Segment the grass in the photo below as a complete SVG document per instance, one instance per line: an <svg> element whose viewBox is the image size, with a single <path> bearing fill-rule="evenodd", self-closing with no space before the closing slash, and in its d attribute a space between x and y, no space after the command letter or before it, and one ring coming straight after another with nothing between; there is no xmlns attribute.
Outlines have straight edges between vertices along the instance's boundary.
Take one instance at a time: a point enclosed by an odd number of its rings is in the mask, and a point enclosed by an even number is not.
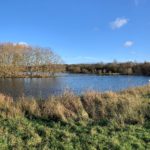
<svg viewBox="0 0 150 150"><path fill-rule="evenodd" d="M40 100L30 99L23 97L16 101L15 101L10 97L0 94L0 149L40 149L62 149L71 150L78 149L76 150L84 149L88 150L104 149L115 150L146 149L150 149L150 87L148 84L147 86L130 89L116 93L111 92L103 93L93 92L95 91L89 91L80 96L77 96L70 92L66 92L62 95L58 96L52 96L47 100Z"/></svg>

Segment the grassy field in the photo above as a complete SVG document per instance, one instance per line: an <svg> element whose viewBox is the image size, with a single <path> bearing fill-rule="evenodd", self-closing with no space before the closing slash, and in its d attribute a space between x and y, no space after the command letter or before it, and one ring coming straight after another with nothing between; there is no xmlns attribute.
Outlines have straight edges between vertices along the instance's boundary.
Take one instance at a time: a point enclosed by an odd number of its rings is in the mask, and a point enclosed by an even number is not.
<svg viewBox="0 0 150 150"><path fill-rule="evenodd" d="M25 98L23 97L15 101L10 97L0 94L0 149L34 149L45 150L49 149L72 150L76 149L91 150L105 149L106 150L128 150L137 149L141 150L150 149L150 87L148 84L147 86L130 89L116 93L110 92L104 93L100 93L92 91L87 92L81 96L77 96L70 92L66 92L62 95L58 96L52 96L47 100L37 100Z"/></svg>

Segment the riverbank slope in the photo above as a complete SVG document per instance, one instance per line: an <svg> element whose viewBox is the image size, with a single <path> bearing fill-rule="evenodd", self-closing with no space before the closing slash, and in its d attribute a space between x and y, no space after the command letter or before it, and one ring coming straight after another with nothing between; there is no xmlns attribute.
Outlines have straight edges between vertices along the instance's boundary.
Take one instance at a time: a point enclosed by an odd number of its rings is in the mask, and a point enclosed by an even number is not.
<svg viewBox="0 0 150 150"><path fill-rule="evenodd" d="M150 87L148 84L147 86L129 89L116 93L111 92L103 93L99 93L94 91L90 91L80 96L77 96L69 91L59 96L50 96L48 100L39 101L23 97L16 101L15 101L10 97L0 94L0 145L1 149L68 149L132 149L150 149Z"/></svg>

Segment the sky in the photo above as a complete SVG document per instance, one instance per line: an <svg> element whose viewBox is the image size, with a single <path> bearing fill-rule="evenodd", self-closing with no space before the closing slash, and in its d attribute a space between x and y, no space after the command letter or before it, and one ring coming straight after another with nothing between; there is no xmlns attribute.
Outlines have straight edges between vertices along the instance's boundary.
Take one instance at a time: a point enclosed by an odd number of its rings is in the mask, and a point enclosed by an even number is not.
<svg viewBox="0 0 150 150"><path fill-rule="evenodd" d="M76 63L88 63L111 62L115 60L119 62L130 61L135 61L139 62L150 61L150 0L0 0L0 42L26 43L34 46L49 47L56 53L61 56L65 63L71 64Z"/></svg>

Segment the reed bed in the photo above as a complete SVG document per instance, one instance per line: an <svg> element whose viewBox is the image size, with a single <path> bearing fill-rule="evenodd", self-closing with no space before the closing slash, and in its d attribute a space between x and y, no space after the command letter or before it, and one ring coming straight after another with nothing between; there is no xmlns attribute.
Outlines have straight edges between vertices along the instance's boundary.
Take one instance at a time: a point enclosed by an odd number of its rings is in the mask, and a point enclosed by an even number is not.
<svg viewBox="0 0 150 150"><path fill-rule="evenodd" d="M78 121L76 120L90 120L97 121L101 119L115 120L117 122L122 124L126 123L130 124L143 123L145 120L150 118L150 85L145 85L147 86L141 87L133 88L116 93L112 92L101 93L93 91L88 91L81 96L77 96L73 93L68 91L64 92L62 95L56 96L51 96L46 100L37 100L33 98L31 99L24 97L19 98L18 100L14 100L10 97L2 94L0 94L0 115L8 117L13 117L24 116L28 118L39 118L47 120L63 121L67 122L70 120Z"/></svg>
<svg viewBox="0 0 150 150"><path fill-rule="evenodd" d="M82 95L78 96L71 92L67 91L63 94L58 96L51 96L46 100L37 100L33 98L22 97L16 100L6 95L0 94L0 149L4 150L11 149L9 150L22 149L45 150L91 150L137 150L137 149L141 150L150 149L150 87L148 84L147 86L129 89L116 93L111 92L103 93L92 91L88 91Z"/></svg>

